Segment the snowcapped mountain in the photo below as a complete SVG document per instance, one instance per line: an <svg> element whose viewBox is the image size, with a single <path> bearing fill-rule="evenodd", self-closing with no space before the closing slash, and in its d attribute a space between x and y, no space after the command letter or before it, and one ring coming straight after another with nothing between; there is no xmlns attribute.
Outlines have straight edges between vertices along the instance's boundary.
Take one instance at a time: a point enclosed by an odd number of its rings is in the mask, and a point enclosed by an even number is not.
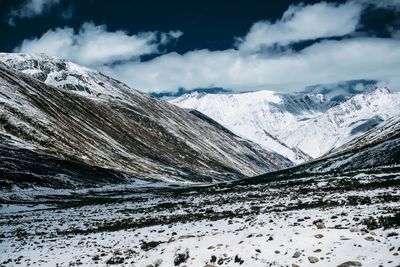
<svg viewBox="0 0 400 267"><path fill-rule="evenodd" d="M17 70L49 85L62 89L73 91L77 94L97 100L107 100L114 99L123 100L124 94L143 94L135 90L132 90L124 84L99 72L90 69L65 60L52 57L42 54L38 55L19 53L0 53L0 61Z"/></svg>
<svg viewBox="0 0 400 267"><path fill-rule="evenodd" d="M333 101L321 94L289 93L280 93L265 91L237 94L211 95L194 93L171 100L170 102L184 108L195 109L214 119L238 135L258 143L266 149L280 154L299 164L311 158L317 158L363 134L372 127L389 118L400 114L400 94L392 92L386 88L375 87L371 90L351 97L340 102Z"/></svg>
<svg viewBox="0 0 400 267"><path fill-rule="evenodd" d="M288 170L290 172L303 173L321 173L332 172L355 171L359 172L364 169L377 168L397 168L400 161L400 117L396 116L386 120L375 127L369 130L362 135L343 145L335 149L326 155L318 159Z"/></svg>
<svg viewBox="0 0 400 267"><path fill-rule="evenodd" d="M293 161L299 163L311 158L300 149L296 147L290 147L283 142L279 137L283 132L293 132L297 128L297 124L304 120L308 120L324 113L331 105L330 101L322 95L286 94L280 94L270 91L258 91L258 92L235 94L225 94L215 95L194 93L171 100L170 102L184 108L195 109L209 116L237 134L261 145L267 149L281 154Z"/></svg>
<svg viewBox="0 0 400 267"><path fill-rule="evenodd" d="M7 64L0 63L0 141L9 149L16 147L28 149L36 153L49 155L65 160L77 161L93 166L110 169L137 177L187 181L200 181L223 180L255 175L289 166L291 162L229 132L174 105L153 98L100 73L63 60L42 55L10 54L0 54L0 60ZM20 163L2 161L2 172L5 166L10 169L3 176L10 177L19 172L25 159L21 158ZM69 171L63 174L67 178Z"/></svg>
<svg viewBox="0 0 400 267"><path fill-rule="evenodd" d="M400 156L390 156L391 152L397 150L396 154L400 153L400 116L396 116L386 120L375 127L369 130L365 133L349 142L335 149L326 155L330 157L353 151L359 151L366 147L371 147L388 141L392 141L397 140L393 146L389 147L381 153L371 158L372 160L381 161L391 157L397 159L398 162L400 160Z"/></svg>
<svg viewBox="0 0 400 267"><path fill-rule="evenodd" d="M282 135L283 140L290 146L297 146L299 147L315 158L319 157L359 136L382 121L394 116L400 115L400 94L392 92L386 88L377 88L365 93L356 95L345 101L338 104L331 108L324 114L310 121L302 122L296 130L296 134L290 134Z"/></svg>

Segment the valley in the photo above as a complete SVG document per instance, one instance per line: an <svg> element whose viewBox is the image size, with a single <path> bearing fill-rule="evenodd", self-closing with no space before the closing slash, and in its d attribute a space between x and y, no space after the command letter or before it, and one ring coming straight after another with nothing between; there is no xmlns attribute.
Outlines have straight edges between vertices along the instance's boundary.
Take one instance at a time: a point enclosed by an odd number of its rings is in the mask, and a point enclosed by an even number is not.
<svg viewBox="0 0 400 267"><path fill-rule="evenodd" d="M0 224L1 234L0 265L43 266L206 266L398 266L400 249L400 194L399 190L400 166L394 166L339 173L292 175L284 172L227 183L193 187L148 183L141 186L98 189L84 191L74 190L60 191L39 191L32 195L27 191L14 192L27 197L23 201L10 194L1 193ZM29 204L24 211L17 212L21 203Z"/></svg>
<svg viewBox="0 0 400 267"><path fill-rule="evenodd" d="M381 267L400 267L400 0L177 1L31 0L0 0L0 267Z"/></svg>
<svg viewBox="0 0 400 267"><path fill-rule="evenodd" d="M146 267L191 266L207 267L226 266L341 266L400 266L400 118L398 114L398 94L384 88L376 88L335 103L320 94L277 94L266 91L233 95L201 95L193 93L168 102L156 99L133 89L101 73L61 59L40 55L14 54L0 54L0 99L0 266L142 266ZM293 139L309 142L309 147L282 137L285 131Z"/></svg>

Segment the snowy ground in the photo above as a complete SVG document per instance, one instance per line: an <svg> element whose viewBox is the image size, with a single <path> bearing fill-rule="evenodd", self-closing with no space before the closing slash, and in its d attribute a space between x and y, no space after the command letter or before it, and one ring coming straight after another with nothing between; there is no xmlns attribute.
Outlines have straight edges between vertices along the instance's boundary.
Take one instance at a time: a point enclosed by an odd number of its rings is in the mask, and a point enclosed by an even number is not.
<svg viewBox="0 0 400 267"><path fill-rule="evenodd" d="M0 215L0 266L110 266L114 265L133 266L302 266L399 266L400 260L400 175L397 169L373 172L306 176L277 181L273 179L257 179L208 187L160 186L152 188L141 187L139 191L128 186L115 189L53 193L35 197L29 201L31 206L21 205L21 201L12 201L7 194L0 195L3 204Z"/></svg>

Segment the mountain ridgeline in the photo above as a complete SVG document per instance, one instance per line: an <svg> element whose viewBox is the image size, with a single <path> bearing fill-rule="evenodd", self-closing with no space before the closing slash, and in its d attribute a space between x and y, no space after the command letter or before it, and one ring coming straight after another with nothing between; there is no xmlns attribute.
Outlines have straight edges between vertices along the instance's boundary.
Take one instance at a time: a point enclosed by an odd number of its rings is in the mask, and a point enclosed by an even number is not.
<svg viewBox="0 0 400 267"><path fill-rule="evenodd" d="M97 185L110 183L107 179L96 179L96 173L106 168L116 181L126 181L132 178L159 179L170 181L193 182L207 182L228 180L242 178L285 168L292 165L291 161L275 153L267 151L256 144L224 130L219 126L167 102L161 101L133 89L99 72L85 68L64 60L40 55L14 54L0 54L0 65L0 141L5 152L1 154L0 175L3 183L12 184L23 180L28 185L48 185L50 175L59 178L53 186L62 187L77 187L90 184ZM45 165L43 160L38 160L38 165L42 164L43 168L33 168L32 162L47 156ZM82 176L64 161L71 161L75 168L82 168ZM89 169L94 175L87 175Z"/></svg>
<svg viewBox="0 0 400 267"><path fill-rule="evenodd" d="M361 136L342 146L334 150L325 156L291 168L254 177L238 181L233 184L263 184L271 181L284 180L299 180L313 178L324 177L328 180L334 181L339 176L344 179L348 177L359 177L370 175L373 182L377 184L385 184L385 186L398 186L398 181L391 181L384 176L392 177L396 177L400 170L400 117L393 117L371 129ZM347 184L348 188L355 190L358 186L351 184Z"/></svg>
<svg viewBox="0 0 400 267"><path fill-rule="evenodd" d="M387 119L400 116L400 93L391 91L385 87L373 87L369 90L339 101L330 99L323 94L301 93L280 93L268 91L262 91L239 94L225 94L221 95L192 93L169 101L183 108L194 109L205 114L224 126L235 134L259 144L267 150L276 152L297 163L301 163L321 157L353 140Z"/></svg>
<svg viewBox="0 0 400 267"><path fill-rule="evenodd" d="M40 186L58 188L74 188L91 187L132 182L136 179L157 180L192 184L231 181L255 176L255 182L274 177L292 177L322 173L399 165L400 138L400 94L383 87L376 87L371 90L337 101L320 94L308 93L280 93L265 91L237 94L210 94L194 92L166 102L147 95L97 71L86 68L64 60L43 55L15 54L0 53L0 186L4 188Z"/></svg>

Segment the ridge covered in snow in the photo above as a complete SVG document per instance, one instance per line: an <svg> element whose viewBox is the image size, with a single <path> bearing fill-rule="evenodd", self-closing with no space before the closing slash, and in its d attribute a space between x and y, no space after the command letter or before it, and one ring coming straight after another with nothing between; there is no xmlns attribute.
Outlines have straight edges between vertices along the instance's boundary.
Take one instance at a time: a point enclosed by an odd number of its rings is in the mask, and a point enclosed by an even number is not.
<svg viewBox="0 0 400 267"><path fill-rule="evenodd" d="M290 161L265 150L232 133L224 131L215 125L167 102L158 100L131 88L99 72L82 67L64 60L40 55L14 54L0 54L0 65L0 142L10 149L14 147L22 148L67 160L75 160L94 166L110 169L141 178L198 182L203 181L235 179L284 168L291 165ZM0 167L6 177L17 178L23 174L22 163L16 165L12 158L9 164L3 160L4 168Z"/></svg>
<svg viewBox="0 0 400 267"><path fill-rule="evenodd" d="M61 89L73 91L77 94L97 100L107 98L117 98L122 99L124 93L139 93L131 89L126 85L99 72L63 59L55 57L51 57L44 54L7 53L0 53L0 61L13 68L38 80Z"/></svg>
<svg viewBox="0 0 400 267"><path fill-rule="evenodd" d="M238 135L253 141L259 144L268 150L280 153L296 163L304 162L311 158L317 158L361 135L374 126L387 119L400 114L400 94L391 91L384 87L376 87L371 90L351 97L340 102L333 101L321 94L293 93L280 93L269 91L262 91L238 94L214 95L194 93L171 100L170 102L184 108L195 109L214 119Z"/></svg>

